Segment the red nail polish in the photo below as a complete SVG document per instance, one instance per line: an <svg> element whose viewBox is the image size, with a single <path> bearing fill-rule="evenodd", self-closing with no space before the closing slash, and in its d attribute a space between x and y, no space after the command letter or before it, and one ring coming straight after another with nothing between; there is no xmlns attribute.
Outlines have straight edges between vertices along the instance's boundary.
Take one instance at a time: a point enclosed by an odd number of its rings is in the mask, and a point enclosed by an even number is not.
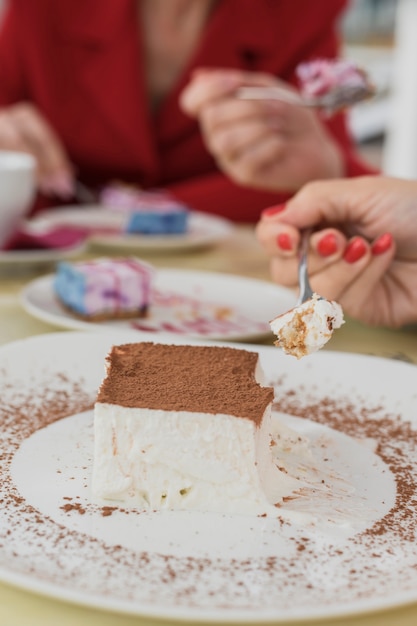
<svg viewBox="0 0 417 626"><path fill-rule="evenodd" d="M292 250L293 246L292 241L290 237L287 233L280 233L277 237L277 239L276 239L278 247L285 251L287 251Z"/></svg>
<svg viewBox="0 0 417 626"><path fill-rule="evenodd" d="M361 238L357 237L350 241L346 248L345 252L343 256L344 260L349 263L353 263L357 261L365 255L367 248L365 242Z"/></svg>
<svg viewBox="0 0 417 626"><path fill-rule="evenodd" d="M371 247L371 251L373 255L379 255L384 253L391 247L393 242L393 236L389 233L385 233L376 239Z"/></svg>
<svg viewBox="0 0 417 626"><path fill-rule="evenodd" d="M286 208L286 204L285 203L267 208L261 212L261 216L262 218L269 217L276 215L281 212Z"/></svg>
<svg viewBox="0 0 417 626"><path fill-rule="evenodd" d="M337 243L337 239L333 233L329 233L320 239L317 245L317 250L320 255L324 257L330 256L336 252L338 247Z"/></svg>

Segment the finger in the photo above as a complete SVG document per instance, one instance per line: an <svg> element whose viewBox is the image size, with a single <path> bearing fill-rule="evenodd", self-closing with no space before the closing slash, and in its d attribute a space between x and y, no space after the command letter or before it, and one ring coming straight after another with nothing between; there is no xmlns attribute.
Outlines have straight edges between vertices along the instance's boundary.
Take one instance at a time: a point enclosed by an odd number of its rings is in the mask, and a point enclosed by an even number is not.
<svg viewBox="0 0 417 626"><path fill-rule="evenodd" d="M345 251L347 243L347 238L340 230L332 228L326 228L313 233L310 238L310 252L308 260L308 265L310 274L314 274L321 271L325 268L341 259Z"/></svg>
<svg viewBox="0 0 417 626"><path fill-rule="evenodd" d="M225 99L209 103L202 109L199 119L202 131L206 141L210 141L216 134L227 133L232 131L236 133L246 129L246 125L256 123L261 123L262 119L262 115L256 115L250 104L243 102L235 102L230 99Z"/></svg>
<svg viewBox="0 0 417 626"><path fill-rule="evenodd" d="M50 126L37 112L33 107L23 105L16 108L13 114L13 118L17 127L27 143L31 145L38 159L41 175L49 176L63 170L71 170L69 161L62 143Z"/></svg>
<svg viewBox="0 0 417 626"><path fill-rule="evenodd" d="M268 224L264 221L260 221L256 228L256 233L258 240L265 251L271 258L270 265L270 271L272 280L277 283L289 287L296 287L298 278L298 248L300 239L300 235L298 230L286 225L281 225L277 223Z"/></svg>
<svg viewBox="0 0 417 626"><path fill-rule="evenodd" d="M328 299L332 300L336 300L341 303L344 301L344 297L350 287L359 277L372 260L371 245L361 237L354 237L348 241L346 248L342 257L327 267L323 267L322 271L317 272L310 277L311 286L315 292Z"/></svg>
<svg viewBox="0 0 417 626"><path fill-rule="evenodd" d="M193 79L180 95L179 99L179 103L183 111L193 116L199 116L204 106L211 102L218 100L234 92L242 83L242 72L209 72L199 75Z"/></svg>
<svg viewBox="0 0 417 626"><path fill-rule="evenodd" d="M13 123L13 119L7 111L2 111L0 114L0 148L8 150L13 150L26 152L33 154L31 147L25 140L17 126Z"/></svg>
<svg viewBox="0 0 417 626"><path fill-rule="evenodd" d="M255 230L257 238L266 253L272 257L283 257L287 259L291 257L297 257L300 240L300 234L299 230L287 224L280 223L273 220L269 220L265 218L260 220L257 225ZM283 210L285 205L281 205Z"/></svg>
<svg viewBox="0 0 417 626"><path fill-rule="evenodd" d="M367 199L375 181L373 177L362 177L355 179L340 179L328 181L319 181L306 184L287 204L286 209L277 219L301 228L309 227L324 222L335 224L349 222L359 223L366 221Z"/></svg>
<svg viewBox="0 0 417 626"><path fill-rule="evenodd" d="M231 162L224 161L224 166L229 169L229 172L233 177L236 182L247 185L258 186L262 175L265 175L269 168L273 167L279 170L279 164L285 154L287 143L279 133L264 132L262 137L248 145L240 153L236 154ZM276 185L285 184L286 177L282 173L282 177L276 178Z"/></svg>
<svg viewBox="0 0 417 626"><path fill-rule="evenodd" d="M194 73L193 78L189 84L183 91L180 96L179 101L181 108L190 115L197 116L201 113L202 108L209 102L220 99L235 92L237 88L244 85L259 86L265 86L277 84L282 84L272 75L268 74L248 72L237 70L200 69Z"/></svg>
<svg viewBox="0 0 417 626"><path fill-rule="evenodd" d="M288 258L278 257L272 257L270 261L270 272L272 280L278 284L290 288L298 288L298 259L292 256Z"/></svg>
<svg viewBox="0 0 417 626"><path fill-rule="evenodd" d="M392 262L395 255L395 242L391 237L390 244L382 254L371 254L370 260L364 269L358 276L356 280L352 281L341 297L340 302L345 309L347 313L353 317L361 317L363 320L363 311L366 306L369 310L366 321L373 324L378 324L382 321L379 312L382 308L382 302L378 303L372 303L372 293L377 285L381 282Z"/></svg>
<svg viewBox="0 0 417 626"><path fill-rule="evenodd" d="M274 280L288 286L295 286L298 281L298 270L299 256L297 251L294 257L294 252L297 248L299 239L289 231L287 225L282 229L277 228L274 240L267 240L267 248L270 254L275 257L271 265ZM327 271L330 266L340 261L345 251L347 243L345 236L339 231L332 229L326 229L312 235L310 239L308 261L308 269L310 280L313 281L315 276Z"/></svg>
<svg viewBox="0 0 417 626"><path fill-rule="evenodd" d="M347 253L350 262L356 261L368 248L367 243L361 252L356 242L350 252L344 235L335 229L326 229L312 235L309 242L308 271L312 285L319 281L319 285L324 283L326 291L333 289L334 277L338 277L340 270L340 262ZM270 265L274 280L288 286L295 286L298 281L298 273L299 255L297 247L301 235L296 238L295 231L290 231L288 225L281 225L285 228L279 228L279 222L275 230L275 236L272 240L270 232L265 243L269 252L274 258ZM346 280L342 270L341 279L341 286L345 288L351 278L352 271L345 272L348 278ZM329 270L330 266L336 266ZM324 256L322 251L327 252ZM355 238L354 242L360 238ZM348 261L344 261L345 266ZM331 253L327 254L330 249Z"/></svg>
<svg viewBox="0 0 417 626"><path fill-rule="evenodd" d="M284 111L281 115L276 109L271 109L267 101L251 101L239 100L231 97L227 97L215 102L208 103L201 112L200 121L207 130L212 132L218 129L227 127L231 124L237 126L242 125L251 121L257 121L264 124L269 128L280 129L285 130L285 124Z"/></svg>
<svg viewBox="0 0 417 626"><path fill-rule="evenodd" d="M22 104L14 107L10 114L14 126L37 161L38 179L39 188L47 195L56 195L64 199L70 198L74 192L74 183L73 170L62 143L51 127L31 105Z"/></svg>
<svg viewBox="0 0 417 626"><path fill-rule="evenodd" d="M332 263L341 258L345 250L347 243L346 237L342 232L337 229L331 228L326 228L312 233L309 240L309 259L308 257L309 270L313 273ZM294 243L290 246L296 248L300 239L299 231L293 227L275 220L273 218L285 209L285 205L279 205L270 209L266 209L262 214L261 218L256 227L256 232L258 239L265 248L269 254L275 254L274 246L280 233L287 233L289 238Z"/></svg>
<svg viewBox="0 0 417 626"><path fill-rule="evenodd" d="M247 152L249 159L251 154L256 160L256 147L258 147L261 154L266 141L271 137L271 131L268 127L256 120L251 120L243 125L230 125L223 127L212 134L208 133L206 142L211 152L223 162L234 162L238 163L244 158ZM257 169L258 163L254 161L253 168Z"/></svg>
<svg viewBox="0 0 417 626"><path fill-rule="evenodd" d="M193 80L199 79L216 81L221 80L225 75L236 76L241 84L259 86L277 85L291 87L286 83L272 74L265 72L255 72L242 69L226 69L203 67L198 67L193 71L192 76Z"/></svg>

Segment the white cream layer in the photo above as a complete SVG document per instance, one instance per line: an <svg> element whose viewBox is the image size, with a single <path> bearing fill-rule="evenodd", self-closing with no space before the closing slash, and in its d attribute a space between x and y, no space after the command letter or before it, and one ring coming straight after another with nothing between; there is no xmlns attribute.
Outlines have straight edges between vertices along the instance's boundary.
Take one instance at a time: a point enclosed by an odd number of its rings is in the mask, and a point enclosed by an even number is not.
<svg viewBox="0 0 417 626"><path fill-rule="evenodd" d="M92 489L95 498L119 501L152 510L167 509L209 511L225 513L256 514L278 512L274 505L300 486L300 481L287 475L275 466L271 449L271 409L267 407L261 427L257 427L252 420L225 415L129 408L103 403L95 403L95 444Z"/></svg>

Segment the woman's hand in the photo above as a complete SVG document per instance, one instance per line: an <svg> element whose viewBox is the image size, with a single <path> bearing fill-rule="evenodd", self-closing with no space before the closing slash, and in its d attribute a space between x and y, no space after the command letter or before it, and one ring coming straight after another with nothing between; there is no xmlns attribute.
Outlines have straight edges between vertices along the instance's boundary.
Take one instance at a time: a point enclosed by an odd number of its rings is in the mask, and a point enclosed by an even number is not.
<svg viewBox="0 0 417 626"><path fill-rule="evenodd" d="M297 253L301 229L315 227L310 242L309 269L312 287L319 294L339 302L347 314L369 324L396 327L417 321L417 182L379 177L363 177L354 179L309 183L285 205L264 210L257 228L257 237L271 258L271 274L276 282L286 286L297 287Z"/></svg>
<svg viewBox="0 0 417 626"><path fill-rule="evenodd" d="M33 105L26 103L20 103L0 110L0 149L25 152L32 154L36 158L38 183L40 190L47 195L56 195L62 198L70 198L73 191L73 171L64 146L49 124L37 109Z"/></svg>
<svg viewBox="0 0 417 626"><path fill-rule="evenodd" d="M181 95L180 102L184 111L199 119L206 146L216 159L220 168L238 184L275 191L294 191L310 180L340 177L344 172L341 154L336 144L316 114L306 108L278 101L239 100L235 94L238 87L245 86L260 86L283 85L292 89L271 75L233 70L199 70Z"/></svg>

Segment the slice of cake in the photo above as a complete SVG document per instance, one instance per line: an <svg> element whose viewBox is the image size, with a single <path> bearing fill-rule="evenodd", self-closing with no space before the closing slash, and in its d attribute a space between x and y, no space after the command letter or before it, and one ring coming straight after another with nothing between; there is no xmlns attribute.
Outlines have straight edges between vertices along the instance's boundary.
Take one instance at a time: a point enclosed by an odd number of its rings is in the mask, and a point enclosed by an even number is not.
<svg viewBox="0 0 417 626"><path fill-rule="evenodd" d="M54 291L59 301L71 312L85 319L97 321L102 320L138 317L145 316L150 305L152 280L154 271L150 265L132 257L132 258L115 259L103 258L78 263L63 262L59 263L53 285Z"/></svg>
<svg viewBox="0 0 417 626"><path fill-rule="evenodd" d="M274 393L272 388L262 386L262 373L257 352L225 347L210 347L139 343L114 346L107 358L107 374L100 388L95 406L94 428L95 438L92 490L96 499L107 499L133 504L145 509L182 509L217 512L261 514L277 510L272 506L299 486L298 481L280 471L274 463L271 446L271 405Z"/></svg>
<svg viewBox="0 0 417 626"><path fill-rule="evenodd" d="M187 233L187 225L189 212L187 208L177 203L171 202L166 203L150 208L149 207L137 208L129 214L125 227L125 233L130 234L157 235L179 235Z"/></svg>
<svg viewBox="0 0 417 626"><path fill-rule="evenodd" d="M165 192L159 191L144 191L132 186L120 184L113 184L105 188L101 194L101 201L106 207L126 213L126 221L124 225L124 231L128 234L159 235L174 235L185 234L188 229L189 208L177 201Z"/></svg>
<svg viewBox="0 0 417 626"><path fill-rule="evenodd" d="M334 330L341 327L344 322L342 308L337 302L327 300L314 293L312 298L287 312L276 317L270 323L271 330L277 337L275 344L283 349L285 353L292 355L299 359L320 349L330 340Z"/></svg>

